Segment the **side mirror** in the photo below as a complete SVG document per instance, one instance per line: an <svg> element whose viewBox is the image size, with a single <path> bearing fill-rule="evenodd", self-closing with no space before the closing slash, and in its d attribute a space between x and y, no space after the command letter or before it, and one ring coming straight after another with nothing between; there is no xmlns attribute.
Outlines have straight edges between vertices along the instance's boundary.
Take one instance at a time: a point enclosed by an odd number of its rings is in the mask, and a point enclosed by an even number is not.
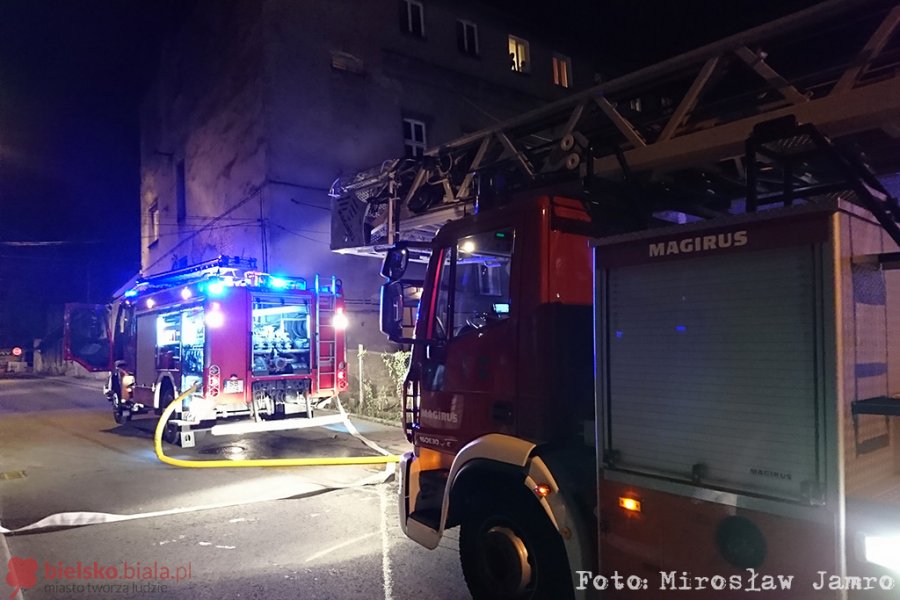
<svg viewBox="0 0 900 600"><path fill-rule="evenodd" d="M409 262L409 251L406 245L396 245L388 250L385 256L381 272L382 276L386 278L391 282L399 281L405 273Z"/></svg>
<svg viewBox="0 0 900 600"><path fill-rule="evenodd" d="M392 341L396 343L409 344L414 342L413 338L404 336L404 330L414 326L414 318L413 311L417 309L422 291L423 282L397 280L399 281L389 281L382 285L380 303L381 331Z"/></svg>

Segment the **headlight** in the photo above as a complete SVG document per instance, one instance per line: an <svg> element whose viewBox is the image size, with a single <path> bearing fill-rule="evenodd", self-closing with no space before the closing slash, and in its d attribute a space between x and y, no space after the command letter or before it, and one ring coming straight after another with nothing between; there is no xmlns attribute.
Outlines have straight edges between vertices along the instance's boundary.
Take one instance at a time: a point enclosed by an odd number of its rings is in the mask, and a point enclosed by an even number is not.
<svg viewBox="0 0 900 600"><path fill-rule="evenodd" d="M336 310L332 320L332 324L336 329L343 330L347 328L349 324L349 321L342 307L338 307Z"/></svg>
<svg viewBox="0 0 900 600"><path fill-rule="evenodd" d="M892 536L870 536L866 535L864 541L865 561L882 566L900 573L900 535Z"/></svg>

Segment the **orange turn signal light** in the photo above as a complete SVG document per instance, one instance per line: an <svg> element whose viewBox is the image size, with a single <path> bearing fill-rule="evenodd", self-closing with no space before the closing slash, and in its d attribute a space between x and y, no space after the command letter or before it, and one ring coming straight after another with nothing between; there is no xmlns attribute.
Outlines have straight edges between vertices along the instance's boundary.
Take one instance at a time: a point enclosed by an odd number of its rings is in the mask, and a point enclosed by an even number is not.
<svg viewBox="0 0 900 600"><path fill-rule="evenodd" d="M536 485L534 489L534 493L540 498L544 498L551 493L552 489L549 485L544 483L541 483Z"/></svg>
<svg viewBox="0 0 900 600"><path fill-rule="evenodd" d="M627 511L636 512L641 512L641 502L637 499L625 497L619 497L619 506Z"/></svg>

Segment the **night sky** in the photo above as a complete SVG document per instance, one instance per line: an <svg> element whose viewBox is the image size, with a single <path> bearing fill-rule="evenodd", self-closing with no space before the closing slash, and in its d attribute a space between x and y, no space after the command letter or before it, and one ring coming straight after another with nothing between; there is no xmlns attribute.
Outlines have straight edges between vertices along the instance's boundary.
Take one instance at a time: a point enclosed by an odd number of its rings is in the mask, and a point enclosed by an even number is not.
<svg viewBox="0 0 900 600"><path fill-rule="evenodd" d="M0 346L25 343L29 338L42 336L48 307L67 301L102 302L139 268L139 158L138 103L155 64L159 37L176 22L182 2L159 0L149 2L97 0L0 0L0 304L11 309L13 318L0 319Z"/></svg>
<svg viewBox="0 0 900 600"><path fill-rule="evenodd" d="M13 306L14 319L0 319L0 347L42 336L48 306L68 301L102 302L139 268L139 155L138 104L155 67L159 39L176 26L192 0L0 0L0 308ZM517 12L522 18L553 24L577 45L630 66L646 64L814 3L810 0L708 0L541 2L494 0L496 7Z"/></svg>

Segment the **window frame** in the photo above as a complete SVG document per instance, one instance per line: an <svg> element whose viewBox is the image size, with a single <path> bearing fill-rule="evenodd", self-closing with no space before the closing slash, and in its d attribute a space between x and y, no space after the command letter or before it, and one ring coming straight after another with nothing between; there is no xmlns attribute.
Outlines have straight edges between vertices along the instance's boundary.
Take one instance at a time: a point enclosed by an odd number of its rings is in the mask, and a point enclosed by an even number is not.
<svg viewBox="0 0 900 600"><path fill-rule="evenodd" d="M427 125L424 120L411 117L403 117L402 121L403 125L403 133L404 155L410 158L417 158L423 156L428 147L427 144ZM421 141L416 139L416 129L418 126L421 130ZM411 137L406 137L406 126L409 125Z"/></svg>
<svg viewBox="0 0 900 600"><path fill-rule="evenodd" d="M508 33L508 50L510 55L512 55L512 61L510 65L510 71L521 74L529 74L531 70L530 43L526 39ZM515 51L511 51L515 43ZM520 50L525 50L521 55Z"/></svg>
<svg viewBox="0 0 900 600"><path fill-rule="evenodd" d="M458 37L458 48L461 53L467 56L477 57L480 56L480 52L478 32L478 27L475 22L465 19L457 19L458 32L462 32ZM469 48L469 39L468 32L472 31L472 43L475 48Z"/></svg>
<svg viewBox="0 0 900 600"><path fill-rule="evenodd" d="M149 241L147 245L151 246L157 243L160 237L160 212L158 199L154 199L150 204L147 211L148 219L148 237Z"/></svg>
<svg viewBox="0 0 900 600"><path fill-rule="evenodd" d="M176 222L180 225L185 224L186 220L187 212L186 181L186 167L184 158L176 163Z"/></svg>
<svg viewBox="0 0 900 600"><path fill-rule="evenodd" d="M572 61L570 57L561 53L553 52L552 59L553 83L557 86L564 89L570 89L573 87L572 66Z"/></svg>
<svg viewBox="0 0 900 600"><path fill-rule="evenodd" d="M422 2L418 0L401 0L401 16L405 17L405 23L403 23L402 30L404 34L424 39L426 35L425 31L424 6ZM418 32L414 24L414 7L418 8Z"/></svg>

